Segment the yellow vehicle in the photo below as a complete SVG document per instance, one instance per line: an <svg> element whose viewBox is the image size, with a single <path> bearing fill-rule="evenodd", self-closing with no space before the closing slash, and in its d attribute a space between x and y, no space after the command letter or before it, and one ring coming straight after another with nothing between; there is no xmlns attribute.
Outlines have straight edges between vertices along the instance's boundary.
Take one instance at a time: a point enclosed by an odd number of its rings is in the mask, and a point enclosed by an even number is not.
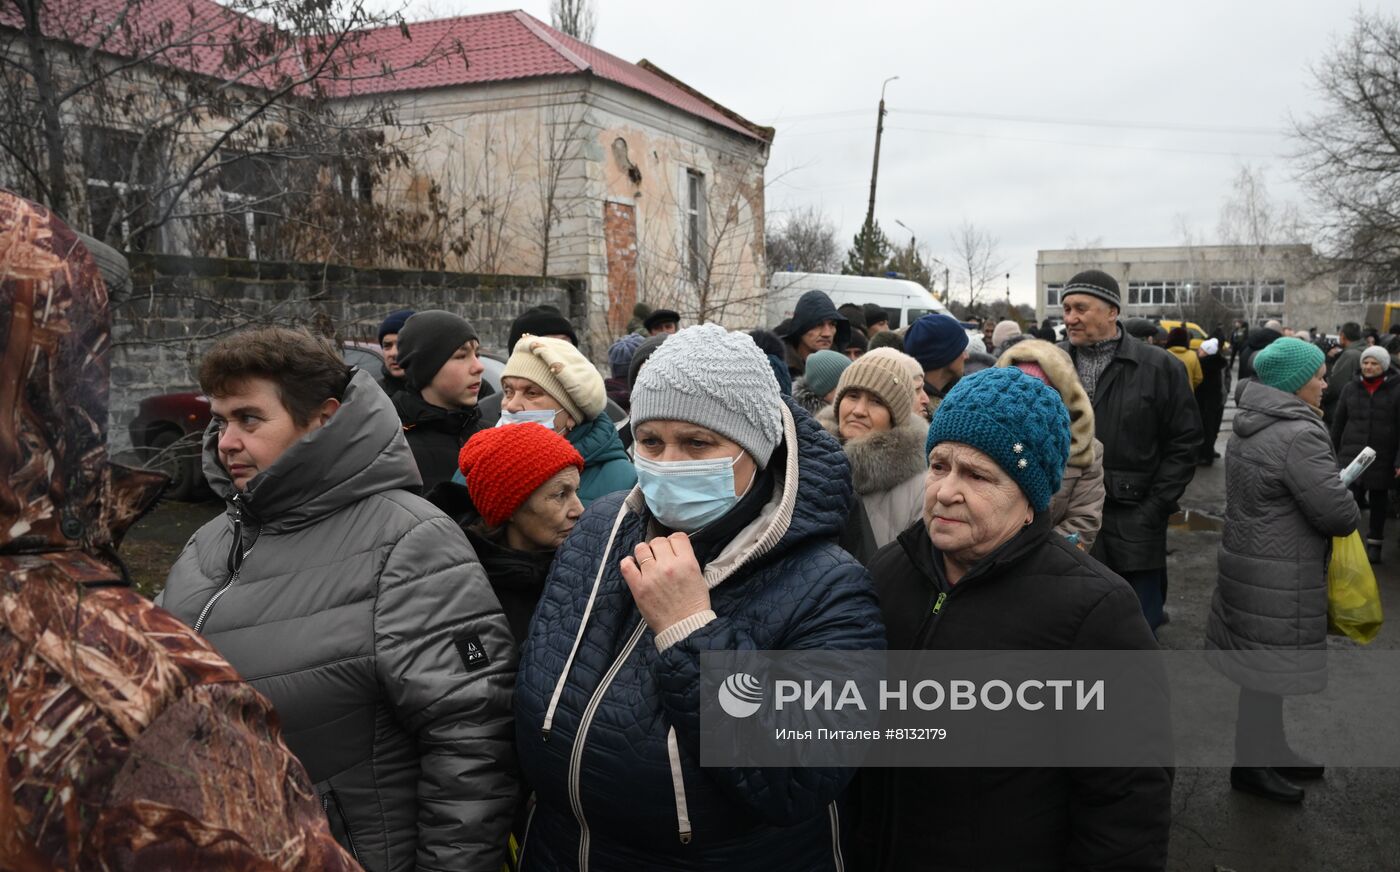
<svg viewBox="0 0 1400 872"><path fill-rule="evenodd" d="M1198 349L1203 342L1209 337L1199 325L1193 322L1185 322L1165 319L1158 322L1162 328L1169 331L1174 328L1183 325L1190 335L1190 346L1193 350Z"/></svg>
<svg viewBox="0 0 1400 872"><path fill-rule="evenodd" d="M1387 333L1394 324L1400 324L1400 304L1394 303L1374 303L1367 306L1366 324L1374 327L1381 333Z"/></svg>

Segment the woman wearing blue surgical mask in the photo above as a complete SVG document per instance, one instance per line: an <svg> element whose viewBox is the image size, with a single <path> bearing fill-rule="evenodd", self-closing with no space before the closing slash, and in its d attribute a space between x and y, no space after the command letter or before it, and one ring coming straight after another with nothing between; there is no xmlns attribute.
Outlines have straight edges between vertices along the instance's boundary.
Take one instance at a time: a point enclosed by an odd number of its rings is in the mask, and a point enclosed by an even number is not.
<svg viewBox="0 0 1400 872"><path fill-rule="evenodd" d="M502 397L498 427L522 423L537 423L565 437L585 460L577 493L584 507L605 494L632 489L637 478L612 421L604 413L607 400L603 378L593 364L568 340L524 334L517 343L501 375ZM452 480L462 484L460 473Z"/></svg>
<svg viewBox="0 0 1400 872"><path fill-rule="evenodd" d="M884 633L868 576L855 560L834 545L852 501L846 456L813 419L781 395L766 357L746 335L703 324L675 333L646 363L631 394L638 488L599 500L587 510L559 551L522 652L516 696L517 740L522 767L537 796L521 859L522 870L591 869L833 870L839 868L837 797L851 773L835 768L763 769L699 766L700 657L705 651L884 648Z"/></svg>

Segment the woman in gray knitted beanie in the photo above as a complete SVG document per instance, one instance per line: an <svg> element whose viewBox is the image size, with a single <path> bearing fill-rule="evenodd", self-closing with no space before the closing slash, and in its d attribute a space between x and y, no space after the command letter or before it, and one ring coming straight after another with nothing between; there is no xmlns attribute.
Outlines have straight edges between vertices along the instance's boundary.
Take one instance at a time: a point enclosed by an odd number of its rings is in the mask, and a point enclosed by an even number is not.
<svg viewBox="0 0 1400 872"><path fill-rule="evenodd" d="M796 649L858 650L884 648L884 631L868 576L853 558L831 545L845 524L851 501L850 469L837 443L780 391L767 359L747 335L703 324L677 332L649 358L632 391L632 415L639 485L629 493L605 496L589 507L558 554L523 648L515 700L519 755L538 800L522 853L523 870L572 868L583 854L598 869L712 868L833 870L839 868L837 798L851 774L845 769L700 768L700 659L703 652Z"/></svg>

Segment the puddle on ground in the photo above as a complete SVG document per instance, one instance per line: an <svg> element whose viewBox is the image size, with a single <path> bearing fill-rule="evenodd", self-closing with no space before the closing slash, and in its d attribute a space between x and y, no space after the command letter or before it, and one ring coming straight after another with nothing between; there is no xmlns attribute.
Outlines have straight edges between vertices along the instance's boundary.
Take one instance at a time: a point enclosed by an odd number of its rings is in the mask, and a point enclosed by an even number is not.
<svg viewBox="0 0 1400 872"><path fill-rule="evenodd" d="M1197 511L1188 510L1173 514L1169 519L1169 528L1193 532L1220 532L1223 527L1223 519Z"/></svg>

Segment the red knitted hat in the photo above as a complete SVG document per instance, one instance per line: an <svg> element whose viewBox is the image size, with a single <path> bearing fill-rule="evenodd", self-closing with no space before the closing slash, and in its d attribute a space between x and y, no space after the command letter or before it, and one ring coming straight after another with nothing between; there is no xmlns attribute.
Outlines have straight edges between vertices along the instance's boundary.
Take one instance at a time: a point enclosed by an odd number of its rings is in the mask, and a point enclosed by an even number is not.
<svg viewBox="0 0 1400 872"><path fill-rule="evenodd" d="M487 524L495 528L507 521L534 491L563 469L573 466L583 471L584 459L565 438L536 423L522 423L497 427L474 434L460 450L458 465L465 478L471 499Z"/></svg>

